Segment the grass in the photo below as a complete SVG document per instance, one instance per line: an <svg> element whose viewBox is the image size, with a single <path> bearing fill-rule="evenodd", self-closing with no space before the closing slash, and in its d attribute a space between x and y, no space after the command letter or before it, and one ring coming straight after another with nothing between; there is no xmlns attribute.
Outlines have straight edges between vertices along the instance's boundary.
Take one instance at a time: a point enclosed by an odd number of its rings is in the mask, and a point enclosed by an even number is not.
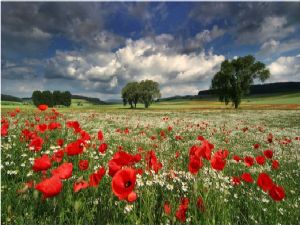
<svg viewBox="0 0 300 225"><path fill-rule="evenodd" d="M258 104L250 105L251 111L242 104L242 110L229 110L218 102L192 101L153 104L149 110L128 110L119 105L103 106L85 105L81 107L62 108L57 110L64 114L53 119L52 112L39 112L31 106L20 106L21 112L12 118L9 113L13 109L2 105L2 114L9 122L8 136L1 138L1 224L176 224L180 224L175 215L182 197L187 197L189 201L186 217L186 223L195 224L299 224L300 190L300 175L299 171L300 143L295 137L300 137L300 110L257 110ZM63 182L63 189L57 196L43 200L40 192L31 188L17 195L18 190L22 189L25 183L32 180L37 183L43 178L41 172L32 172L33 160L43 154L53 155L59 148L56 143L57 138L64 138L66 145L81 137L71 129L65 127L66 121L79 121L82 130L87 131L91 138L82 154L74 156L65 155L63 161L73 163L72 177ZM142 160L134 165L144 170L143 175L138 177L134 190L139 195L135 202L120 201L111 190L112 179L107 173L96 188L90 187L77 193L73 193L73 184L80 176L87 181L92 173L102 166L109 170L108 162L120 147L132 154L142 153ZM214 145L213 154L219 149L228 149L229 153L224 170L215 171L208 160L203 159L204 166L195 176L188 171L189 149L194 145L201 145L197 139L198 135L202 135ZM285 189L285 197L282 201L276 202L255 184L260 172L267 172L275 183ZM266 159L266 164L248 167L242 162L237 163L232 159L233 155L255 157L263 154L264 149L273 149L273 159L279 160L280 166L277 170L271 168L272 160ZM20 141L21 131L25 128L37 133L45 142L40 153L29 150L28 141ZM162 168L157 174L146 169L145 152L154 150L158 160L163 164ZM243 182L239 185L232 185L232 176L239 176L245 172L251 173L255 182L250 184ZM61 124L62 129L48 130L43 133L35 130L36 124L47 123L54 121ZM103 131L108 148L104 155L98 152L99 142L96 135L99 130ZM80 159L89 159L89 169L81 172L77 165ZM169 202L172 210L170 215L164 214L163 205L165 201ZM205 210L201 212L196 203L199 196L203 199ZM50 171L62 164L53 162L51 167L46 173L47 177L51 176ZM274 136L272 143L266 141L269 132ZM257 150L252 147L255 143L261 144ZM176 179L169 178L173 172L177 175ZM177 140L175 136L181 136L183 140ZM270 99L263 104L272 104ZM164 139L161 134L162 130L166 134ZM168 126L172 126L172 131L168 131ZM174 156L178 150L179 158ZM284 143L289 138L291 143ZM34 119L40 117L39 123ZM25 120L30 121L27 127ZM242 131L246 126L248 131ZM199 107L200 102L204 108ZM128 133L123 132L128 128Z"/></svg>

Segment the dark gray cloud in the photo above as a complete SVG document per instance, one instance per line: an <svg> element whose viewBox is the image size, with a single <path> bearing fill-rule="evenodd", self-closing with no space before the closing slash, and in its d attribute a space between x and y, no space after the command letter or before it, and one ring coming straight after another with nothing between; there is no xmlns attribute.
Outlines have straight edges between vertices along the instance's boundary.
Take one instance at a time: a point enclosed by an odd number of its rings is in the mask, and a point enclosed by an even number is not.
<svg viewBox="0 0 300 225"><path fill-rule="evenodd" d="M245 44L252 44L258 41L261 43L265 41L269 38L276 38L280 39L285 38L294 30L299 28L300 22L300 2L291 2L287 3L283 2L256 2L250 3L242 2L238 3L232 2L228 3L222 2L215 2L213 3L195 3L195 4L189 15L190 19L197 21L205 26L218 22L219 23L223 23L229 33L236 39L238 43Z"/></svg>

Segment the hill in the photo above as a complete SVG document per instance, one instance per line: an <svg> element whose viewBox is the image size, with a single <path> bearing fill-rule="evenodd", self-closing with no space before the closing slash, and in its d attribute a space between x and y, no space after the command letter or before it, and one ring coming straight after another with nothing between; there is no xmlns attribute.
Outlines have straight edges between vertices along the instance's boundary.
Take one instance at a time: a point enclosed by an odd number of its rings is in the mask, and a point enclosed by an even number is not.
<svg viewBox="0 0 300 225"><path fill-rule="evenodd" d="M108 102L102 101L98 98L86 97L87 96L76 95L72 95L72 99L76 99L85 100L88 102L92 103L93 104L105 105L109 103L106 103Z"/></svg>
<svg viewBox="0 0 300 225"><path fill-rule="evenodd" d="M250 87L250 95L263 94L274 94L279 93L296 92L300 92L300 82L278 82L276 83L271 83L252 85ZM215 94L214 93L212 90L203 90L205 91L200 91L198 92L198 96L203 96Z"/></svg>
<svg viewBox="0 0 300 225"><path fill-rule="evenodd" d="M1 101L6 101L19 102L23 102L23 99L13 96L4 94L1 94Z"/></svg>

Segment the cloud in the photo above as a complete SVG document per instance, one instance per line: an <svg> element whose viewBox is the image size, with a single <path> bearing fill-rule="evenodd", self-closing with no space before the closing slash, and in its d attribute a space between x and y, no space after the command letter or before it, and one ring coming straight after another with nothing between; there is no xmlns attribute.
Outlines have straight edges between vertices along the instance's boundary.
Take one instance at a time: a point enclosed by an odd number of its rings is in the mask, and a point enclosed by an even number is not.
<svg viewBox="0 0 300 225"><path fill-rule="evenodd" d="M300 55L296 55L298 56L294 56L280 57L269 65L268 65L271 75L270 79L267 81L272 82L278 82L295 81L299 81L300 79Z"/></svg>
<svg viewBox="0 0 300 225"><path fill-rule="evenodd" d="M260 56L277 55L277 56L283 53L293 50L299 50L300 48L300 40L296 39L292 39L287 41L282 41L282 42L272 39L270 40L265 42L261 45L260 49L257 54L258 55Z"/></svg>
<svg viewBox="0 0 300 225"><path fill-rule="evenodd" d="M224 35L225 31L224 29L221 29L216 25L215 24L211 30L208 30L206 29L196 34L193 38L189 38L187 41L186 48L187 51L195 51L196 49L203 48L204 44L210 42L219 37Z"/></svg>
<svg viewBox="0 0 300 225"><path fill-rule="evenodd" d="M218 69L225 57L221 55L215 55L211 52L206 53L204 52L185 54L177 52L170 48L168 42L173 42L173 37L169 35L164 34L151 38L145 38L137 40L127 39L125 46L119 49L114 53L110 52L88 52L84 53L80 52L63 52L57 51L56 55L47 61L45 76L48 79L65 79L81 81L81 88L99 92L102 93L119 94L121 89L127 82L134 81L139 81L147 79L151 79L160 83L163 96L170 95L178 93L178 88L180 88L182 93L190 94L187 87L193 85L195 90L203 84L205 83L205 88L210 87L207 83Z"/></svg>
<svg viewBox="0 0 300 225"><path fill-rule="evenodd" d="M271 16L265 18L255 31L254 31L250 29L248 31L244 31L239 34L237 38L238 42L243 43L248 43L253 44L259 42L257 43L262 43L268 40L273 39L282 39L286 37L295 31L295 28L292 26L288 26L287 18L283 17Z"/></svg>

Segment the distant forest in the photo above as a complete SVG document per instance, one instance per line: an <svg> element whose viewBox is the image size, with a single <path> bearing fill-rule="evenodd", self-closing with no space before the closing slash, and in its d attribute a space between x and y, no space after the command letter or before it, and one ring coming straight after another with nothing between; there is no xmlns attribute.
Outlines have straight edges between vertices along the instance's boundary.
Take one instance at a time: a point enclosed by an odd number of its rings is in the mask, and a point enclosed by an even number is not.
<svg viewBox="0 0 300 225"><path fill-rule="evenodd" d="M300 82L280 82L276 83L271 83L252 85L250 87L250 95L263 94L270 94L288 92L300 92ZM211 90L205 90L203 91L199 91L198 94L199 96L206 95L211 95L215 93Z"/></svg>

